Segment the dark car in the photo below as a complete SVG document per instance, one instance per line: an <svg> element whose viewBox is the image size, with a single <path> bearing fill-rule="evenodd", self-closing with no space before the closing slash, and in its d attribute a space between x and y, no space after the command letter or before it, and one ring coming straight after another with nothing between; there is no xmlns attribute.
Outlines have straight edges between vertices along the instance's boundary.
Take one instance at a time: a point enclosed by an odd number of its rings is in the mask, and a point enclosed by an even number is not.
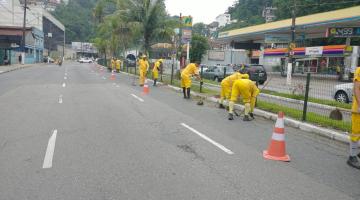
<svg viewBox="0 0 360 200"><path fill-rule="evenodd" d="M136 67L136 56L132 54L128 54L125 59L125 61L124 61L127 67Z"/></svg>
<svg viewBox="0 0 360 200"><path fill-rule="evenodd" d="M254 81L258 82L261 85L265 83L267 79L267 74L265 68L264 69L263 65L253 64L248 65L240 66L240 71L241 73L245 73L249 74L251 80Z"/></svg>

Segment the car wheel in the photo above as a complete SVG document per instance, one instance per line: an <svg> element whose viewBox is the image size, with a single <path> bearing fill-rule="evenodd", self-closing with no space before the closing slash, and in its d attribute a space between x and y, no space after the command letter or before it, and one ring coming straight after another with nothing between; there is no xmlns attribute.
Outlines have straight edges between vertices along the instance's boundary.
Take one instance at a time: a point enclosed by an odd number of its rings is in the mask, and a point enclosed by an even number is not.
<svg viewBox="0 0 360 200"><path fill-rule="evenodd" d="M257 82L261 85L263 85L265 81L261 80L263 81L259 81Z"/></svg>
<svg viewBox="0 0 360 200"><path fill-rule="evenodd" d="M342 91L338 91L335 96L335 100L342 103L349 103L349 98L346 92Z"/></svg>
<svg viewBox="0 0 360 200"><path fill-rule="evenodd" d="M218 77L214 77L214 81L219 82L220 82L220 79Z"/></svg>

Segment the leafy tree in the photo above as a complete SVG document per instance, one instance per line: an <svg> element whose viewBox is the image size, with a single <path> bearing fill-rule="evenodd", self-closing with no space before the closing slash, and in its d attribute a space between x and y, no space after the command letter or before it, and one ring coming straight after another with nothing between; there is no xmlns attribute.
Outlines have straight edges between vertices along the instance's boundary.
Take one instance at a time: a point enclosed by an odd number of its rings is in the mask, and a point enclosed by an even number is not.
<svg viewBox="0 0 360 200"><path fill-rule="evenodd" d="M203 23L196 23L195 25L194 23L192 30L194 35L195 34L196 34L204 36L208 36L209 34L209 29L208 31L207 25L206 25Z"/></svg>
<svg viewBox="0 0 360 200"><path fill-rule="evenodd" d="M192 62L199 61L201 61L203 56L210 47L208 41L209 40L205 37L200 35L194 34L192 38L190 52L189 51L191 63Z"/></svg>

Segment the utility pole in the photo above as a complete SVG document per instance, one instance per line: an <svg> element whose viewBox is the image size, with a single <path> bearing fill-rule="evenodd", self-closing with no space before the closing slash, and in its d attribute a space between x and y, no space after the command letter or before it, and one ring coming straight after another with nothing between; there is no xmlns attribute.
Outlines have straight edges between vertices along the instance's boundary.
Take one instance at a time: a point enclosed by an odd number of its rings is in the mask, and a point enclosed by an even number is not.
<svg viewBox="0 0 360 200"><path fill-rule="evenodd" d="M26 18L27 4L27 0L25 0L24 3L24 7L23 24L22 37L21 48L22 52L21 55L21 64L25 64L25 52L26 52L25 48L25 44L26 28Z"/></svg>
<svg viewBox="0 0 360 200"><path fill-rule="evenodd" d="M294 0L294 4L292 7L291 14L292 12L292 17L291 34L291 42L289 45L289 61L287 69L287 85L291 85L291 79L293 68L295 67L294 50L295 46L296 48L295 40L296 42L296 0Z"/></svg>

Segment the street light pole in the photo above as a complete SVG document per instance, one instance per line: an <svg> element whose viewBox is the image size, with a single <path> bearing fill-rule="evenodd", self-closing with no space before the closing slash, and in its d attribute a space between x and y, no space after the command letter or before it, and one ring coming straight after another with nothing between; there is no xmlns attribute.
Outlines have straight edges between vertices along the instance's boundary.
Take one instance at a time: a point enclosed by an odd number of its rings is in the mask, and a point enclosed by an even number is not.
<svg viewBox="0 0 360 200"><path fill-rule="evenodd" d="M292 73L293 69L295 66L294 52L296 37L296 0L294 0L294 6L293 6L291 11L292 15L291 35L291 42L289 46L289 61L287 69L287 82L286 80L287 85L291 85Z"/></svg>
<svg viewBox="0 0 360 200"><path fill-rule="evenodd" d="M25 64L25 44L26 28L26 18L27 4L27 0L25 0L24 3L24 10L23 21L22 34L21 51L22 51L21 56L21 64Z"/></svg>

